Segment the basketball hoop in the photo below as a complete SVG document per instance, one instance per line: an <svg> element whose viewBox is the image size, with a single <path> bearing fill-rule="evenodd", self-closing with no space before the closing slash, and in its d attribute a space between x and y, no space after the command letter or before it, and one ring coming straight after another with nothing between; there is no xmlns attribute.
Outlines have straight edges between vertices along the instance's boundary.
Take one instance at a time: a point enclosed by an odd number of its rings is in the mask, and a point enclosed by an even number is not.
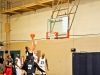
<svg viewBox="0 0 100 75"><path fill-rule="evenodd" d="M58 32L47 32L47 36L46 39L51 39L51 40L59 38L58 37Z"/></svg>
<svg viewBox="0 0 100 75"><path fill-rule="evenodd" d="M51 32L50 34L50 38L51 40L55 38L56 37L54 32Z"/></svg>

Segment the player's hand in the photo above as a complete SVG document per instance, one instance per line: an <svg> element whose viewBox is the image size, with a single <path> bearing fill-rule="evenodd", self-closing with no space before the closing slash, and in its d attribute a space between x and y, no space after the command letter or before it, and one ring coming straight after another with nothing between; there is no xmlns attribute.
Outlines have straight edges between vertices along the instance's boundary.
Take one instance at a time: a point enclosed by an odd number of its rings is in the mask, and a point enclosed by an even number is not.
<svg viewBox="0 0 100 75"><path fill-rule="evenodd" d="M49 71L48 67L47 70Z"/></svg>
<svg viewBox="0 0 100 75"><path fill-rule="evenodd" d="M9 67L13 67L11 64Z"/></svg>
<svg viewBox="0 0 100 75"><path fill-rule="evenodd" d="M22 67L23 66L19 66L20 70Z"/></svg>
<svg viewBox="0 0 100 75"><path fill-rule="evenodd" d="M44 72L47 74L47 71Z"/></svg>

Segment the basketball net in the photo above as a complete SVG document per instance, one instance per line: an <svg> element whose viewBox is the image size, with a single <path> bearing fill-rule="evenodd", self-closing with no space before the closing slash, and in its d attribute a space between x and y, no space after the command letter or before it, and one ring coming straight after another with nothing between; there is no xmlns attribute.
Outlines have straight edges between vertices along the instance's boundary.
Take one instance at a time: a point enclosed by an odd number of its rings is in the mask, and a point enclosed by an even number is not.
<svg viewBox="0 0 100 75"><path fill-rule="evenodd" d="M54 40L55 36L56 37L54 32L51 32L50 35L50 39L53 40Z"/></svg>

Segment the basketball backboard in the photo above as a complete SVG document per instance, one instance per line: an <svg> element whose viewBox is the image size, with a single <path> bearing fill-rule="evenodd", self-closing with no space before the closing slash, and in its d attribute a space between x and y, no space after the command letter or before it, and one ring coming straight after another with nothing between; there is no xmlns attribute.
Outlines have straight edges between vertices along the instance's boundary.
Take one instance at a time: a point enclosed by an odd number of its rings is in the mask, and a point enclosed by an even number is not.
<svg viewBox="0 0 100 75"><path fill-rule="evenodd" d="M61 17L50 19L48 19L48 20L47 24L48 22L47 27L47 33L51 32L58 32L58 38L69 38L69 17L67 16L63 16L65 17ZM46 35L47 37L45 38L49 38L51 37L47 34Z"/></svg>

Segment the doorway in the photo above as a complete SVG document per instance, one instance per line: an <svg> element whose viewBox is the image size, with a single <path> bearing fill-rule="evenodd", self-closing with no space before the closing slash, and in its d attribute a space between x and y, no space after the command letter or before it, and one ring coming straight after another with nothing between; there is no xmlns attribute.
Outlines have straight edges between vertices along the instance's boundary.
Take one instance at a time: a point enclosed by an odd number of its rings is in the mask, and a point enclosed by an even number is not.
<svg viewBox="0 0 100 75"><path fill-rule="evenodd" d="M0 55L4 58L4 51L0 51Z"/></svg>
<svg viewBox="0 0 100 75"><path fill-rule="evenodd" d="M12 58L14 63L13 74L16 75L15 63L16 55L17 54L21 55L20 54L20 50L12 50L14 51L10 51L10 54Z"/></svg>

